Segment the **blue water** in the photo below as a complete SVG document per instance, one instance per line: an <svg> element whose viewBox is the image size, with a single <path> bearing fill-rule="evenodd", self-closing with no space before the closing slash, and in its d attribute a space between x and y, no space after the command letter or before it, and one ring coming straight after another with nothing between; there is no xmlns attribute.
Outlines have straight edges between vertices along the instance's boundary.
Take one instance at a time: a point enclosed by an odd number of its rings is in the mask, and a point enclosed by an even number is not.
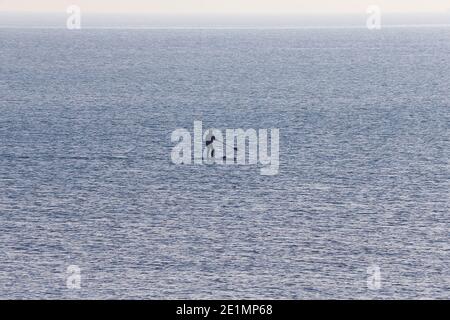
<svg viewBox="0 0 450 320"><path fill-rule="evenodd" d="M392 28L376 32L360 29L238 30L108 30L0 29L0 298L146 298L286 298L290 299L337 298L450 298L450 181L450 28ZM280 128L280 173L275 176L262 176L256 166L178 166L171 163L171 132L180 127L191 131L195 120L202 120L205 128ZM81 289L66 287L68 265L81 267ZM379 266L381 278L379 291L367 286L367 267Z"/></svg>

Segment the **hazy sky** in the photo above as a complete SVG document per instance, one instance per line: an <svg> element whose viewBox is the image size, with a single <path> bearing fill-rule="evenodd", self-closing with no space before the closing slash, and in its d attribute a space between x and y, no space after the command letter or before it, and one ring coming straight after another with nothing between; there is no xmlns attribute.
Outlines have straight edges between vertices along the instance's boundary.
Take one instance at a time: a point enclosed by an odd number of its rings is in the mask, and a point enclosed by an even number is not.
<svg viewBox="0 0 450 320"><path fill-rule="evenodd" d="M79 5L84 12L139 12L162 13L265 13L342 13L358 13L365 12L366 8L371 4L379 5L384 12L450 12L450 0L0 0L0 11L28 11L37 12L48 11L65 12L66 7L71 4Z"/></svg>

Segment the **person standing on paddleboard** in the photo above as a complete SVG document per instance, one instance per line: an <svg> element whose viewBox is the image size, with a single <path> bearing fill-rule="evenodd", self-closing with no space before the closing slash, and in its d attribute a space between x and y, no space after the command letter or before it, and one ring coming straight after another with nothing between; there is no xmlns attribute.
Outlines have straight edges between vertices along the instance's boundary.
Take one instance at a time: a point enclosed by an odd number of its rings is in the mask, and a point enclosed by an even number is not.
<svg viewBox="0 0 450 320"><path fill-rule="evenodd" d="M212 134L212 130L209 130L209 131L206 137L207 156L207 159L214 159L215 153L214 145L213 144L216 139L214 135Z"/></svg>

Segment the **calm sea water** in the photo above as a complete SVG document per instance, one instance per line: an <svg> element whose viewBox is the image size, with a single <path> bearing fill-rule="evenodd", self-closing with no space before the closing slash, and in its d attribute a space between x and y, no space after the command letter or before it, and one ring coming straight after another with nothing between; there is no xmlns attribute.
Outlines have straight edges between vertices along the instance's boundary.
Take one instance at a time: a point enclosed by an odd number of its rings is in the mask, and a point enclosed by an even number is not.
<svg viewBox="0 0 450 320"><path fill-rule="evenodd" d="M331 298L450 298L449 186L450 110L450 28L392 28L373 33L363 29L273 30L110 30L0 29L0 298L285 298L292 299ZM170 160L172 130L182 127L192 131L194 120L202 120L205 128L280 128L280 174L274 177L261 176L256 166L174 166ZM81 267L81 290L68 289L66 285L68 265ZM367 284L370 267L380 269L380 290L371 290Z"/></svg>

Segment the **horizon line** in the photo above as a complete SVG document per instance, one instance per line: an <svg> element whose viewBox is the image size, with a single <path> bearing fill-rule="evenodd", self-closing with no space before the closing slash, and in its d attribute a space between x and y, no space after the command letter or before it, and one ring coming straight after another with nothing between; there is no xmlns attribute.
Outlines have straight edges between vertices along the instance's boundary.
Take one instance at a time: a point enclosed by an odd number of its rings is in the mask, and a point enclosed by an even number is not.
<svg viewBox="0 0 450 320"><path fill-rule="evenodd" d="M284 27L270 26L265 27L261 26L251 26L247 27L243 26L197 26L159 26L152 27L140 26L127 26L123 27L117 26L87 26L83 27L78 30L69 30L73 32L85 30L286 30L319 29L368 29L364 26L354 25L347 25L345 26L288 26ZM384 25L382 29L401 28L450 28L450 23L448 24L400 24ZM67 27L57 26L16 26L0 25L0 29L44 29L67 30Z"/></svg>
<svg viewBox="0 0 450 320"><path fill-rule="evenodd" d="M300 16L304 15L321 16L337 16L366 14L366 11L357 12L353 11L349 12L321 12L317 11L279 12L218 12L214 11L208 12L172 12L130 11L83 11L84 14L113 15L149 15L172 16L203 16L212 15L235 16ZM441 15L450 15L450 8L446 11L383 11L383 14L404 15L414 15L421 14L426 15L430 14ZM39 11L17 10L12 11L0 10L0 14L34 14L38 15L45 14L59 14L63 13L66 14L66 11L62 10L54 11Z"/></svg>

